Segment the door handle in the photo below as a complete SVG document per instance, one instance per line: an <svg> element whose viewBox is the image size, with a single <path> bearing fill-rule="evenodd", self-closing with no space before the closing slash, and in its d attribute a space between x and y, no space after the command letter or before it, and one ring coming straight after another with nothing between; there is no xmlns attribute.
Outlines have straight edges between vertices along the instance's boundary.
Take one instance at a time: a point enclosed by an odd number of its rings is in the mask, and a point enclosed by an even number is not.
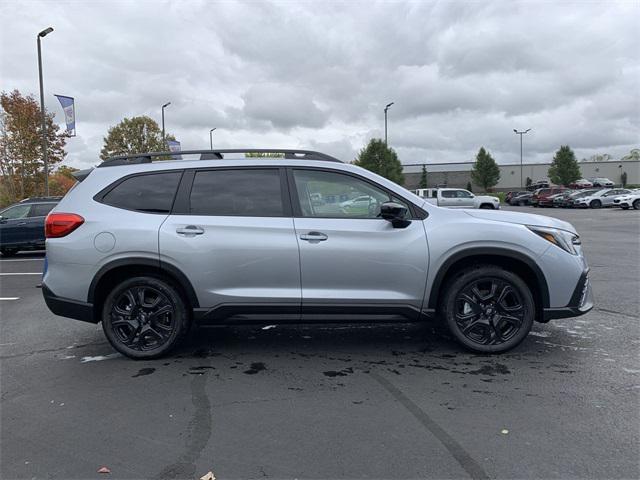
<svg viewBox="0 0 640 480"><path fill-rule="evenodd" d="M204 233L204 229L194 225L188 225L183 228L178 228L176 229L176 233L184 235L191 236L200 235Z"/></svg>
<svg viewBox="0 0 640 480"><path fill-rule="evenodd" d="M22 226L27 224L27 222L20 222L22 223L18 223L17 226Z"/></svg>
<svg viewBox="0 0 640 480"><path fill-rule="evenodd" d="M328 239L327 235L323 233L315 231L311 231L306 234L302 234L300 235L300 239L314 242L324 241Z"/></svg>

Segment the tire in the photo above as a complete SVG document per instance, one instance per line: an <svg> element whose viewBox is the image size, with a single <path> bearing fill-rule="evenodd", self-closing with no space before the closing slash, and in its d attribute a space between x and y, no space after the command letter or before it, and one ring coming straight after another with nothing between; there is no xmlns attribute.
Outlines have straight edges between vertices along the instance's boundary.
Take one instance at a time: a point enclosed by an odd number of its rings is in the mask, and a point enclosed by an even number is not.
<svg viewBox="0 0 640 480"><path fill-rule="evenodd" d="M448 329L458 342L471 351L482 353L502 353L514 348L523 341L531 329L535 315L535 303L530 289L520 277L513 273L492 265L481 265L464 272L447 283L441 306L441 311Z"/></svg>
<svg viewBox="0 0 640 480"><path fill-rule="evenodd" d="M2 255L2 257L11 257L17 254L18 250L17 248L2 248L1 247L0 252Z"/></svg>
<svg viewBox="0 0 640 480"><path fill-rule="evenodd" d="M632 205L635 210L640 210L640 199L635 199Z"/></svg>
<svg viewBox="0 0 640 480"><path fill-rule="evenodd" d="M620 207L624 210L628 210L630 208L627 206L622 206Z"/></svg>
<svg viewBox="0 0 640 480"><path fill-rule="evenodd" d="M593 200L589 203L589 207L595 209L601 208L602 204L602 202L601 201L596 199L597 200Z"/></svg>
<svg viewBox="0 0 640 480"><path fill-rule="evenodd" d="M479 209L494 209L493 205L489 204L481 204L479 207Z"/></svg>
<svg viewBox="0 0 640 480"><path fill-rule="evenodd" d="M189 324L189 315L186 303L176 288L164 280L153 277L142 276L126 280L117 285L107 296L104 303L102 315L102 325L105 335L115 350L132 359L151 359L161 357L173 349L187 331Z"/></svg>

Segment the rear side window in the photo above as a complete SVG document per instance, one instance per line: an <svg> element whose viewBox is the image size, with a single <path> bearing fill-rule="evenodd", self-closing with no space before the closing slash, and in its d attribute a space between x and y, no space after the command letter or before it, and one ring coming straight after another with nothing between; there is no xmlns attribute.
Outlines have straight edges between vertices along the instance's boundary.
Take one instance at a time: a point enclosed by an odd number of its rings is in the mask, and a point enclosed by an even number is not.
<svg viewBox="0 0 640 480"><path fill-rule="evenodd" d="M125 209L151 213L169 213L171 209L182 171L174 171L152 174L137 175L126 179L117 185L102 197L102 203Z"/></svg>
<svg viewBox="0 0 640 480"><path fill-rule="evenodd" d="M227 170L218 169L216 170L200 171L195 174L190 197L190 215L228 216L281 217L284 213L279 169L249 169Z"/></svg>
<svg viewBox="0 0 640 480"><path fill-rule="evenodd" d="M47 216L52 209L56 205L52 203L46 204L34 204L29 215L31 217L40 217Z"/></svg>

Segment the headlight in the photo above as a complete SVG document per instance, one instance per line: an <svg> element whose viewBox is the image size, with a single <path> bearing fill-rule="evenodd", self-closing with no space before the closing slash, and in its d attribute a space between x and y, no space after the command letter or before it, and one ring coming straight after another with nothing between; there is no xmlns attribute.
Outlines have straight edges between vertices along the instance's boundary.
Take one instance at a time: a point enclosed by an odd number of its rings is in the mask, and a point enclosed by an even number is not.
<svg viewBox="0 0 640 480"><path fill-rule="evenodd" d="M574 255L578 254L575 246L580 245L581 243L579 236L570 232L562 230L551 228L532 226L527 226L531 231L548 241L568 252Z"/></svg>

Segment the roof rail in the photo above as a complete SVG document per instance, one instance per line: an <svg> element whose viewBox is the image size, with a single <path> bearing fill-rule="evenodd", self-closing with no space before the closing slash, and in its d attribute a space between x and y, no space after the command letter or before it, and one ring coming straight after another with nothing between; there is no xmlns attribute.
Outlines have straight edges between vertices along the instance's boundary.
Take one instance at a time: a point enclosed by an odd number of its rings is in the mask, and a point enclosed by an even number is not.
<svg viewBox="0 0 640 480"><path fill-rule="evenodd" d="M173 157L183 155L201 154L200 160L223 159L225 154L238 153L273 154L281 154L285 159L316 160L336 162L342 163L341 161L329 155L315 151L286 149L222 149L220 150L186 150L174 152L153 152L115 156L107 159L100 164L98 168L102 167L148 163L152 163L154 158L163 157Z"/></svg>
<svg viewBox="0 0 640 480"><path fill-rule="evenodd" d="M18 203L28 203L43 202L58 201L62 199L64 197L60 196L42 196L38 197L29 197L22 200Z"/></svg>

